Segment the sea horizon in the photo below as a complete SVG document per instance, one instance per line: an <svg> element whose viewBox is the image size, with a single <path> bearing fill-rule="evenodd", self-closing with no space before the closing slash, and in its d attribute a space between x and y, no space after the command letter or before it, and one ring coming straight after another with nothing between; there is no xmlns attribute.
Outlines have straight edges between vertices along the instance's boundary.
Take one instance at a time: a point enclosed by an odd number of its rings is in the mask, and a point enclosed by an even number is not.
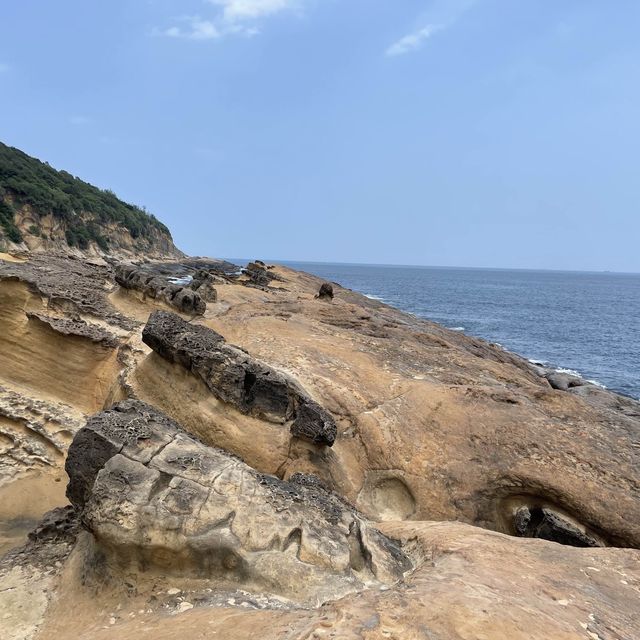
<svg viewBox="0 0 640 640"><path fill-rule="evenodd" d="M542 268L528 267L494 267L470 266L424 265L412 264L353 262L305 260L265 258L232 258L226 257L221 259L234 263L248 263L257 259L267 263L281 264L287 266L292 264L305 265L317 265L367 267L396 268L432 269L443 270L449 269L454 270L487 271L504 271L554 273L567 273L598 274L632 276L640 276L640 272L608 270L604 269L599 270L579 269Z"/></svg>

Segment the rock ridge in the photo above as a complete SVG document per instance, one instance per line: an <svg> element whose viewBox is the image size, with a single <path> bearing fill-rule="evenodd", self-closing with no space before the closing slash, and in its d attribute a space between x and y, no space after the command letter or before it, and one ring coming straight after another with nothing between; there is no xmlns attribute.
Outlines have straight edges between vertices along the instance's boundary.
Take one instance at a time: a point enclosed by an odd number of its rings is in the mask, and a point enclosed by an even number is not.
<svg viewBox="0 0 640 640"><path fill-rule="evenodd" d="M143 341L157 353L169 362L181 365L200 378L217 398L232 405L240 411L276 423L291 422L290 429L292 434L318 445L332 446L336 439L337 428L333 417L307 394L305 390L293 379L254 358L245 351L227 343L220 334L204 326L189 323L171 312L156 311L151 314L142 334Z"/></svg>

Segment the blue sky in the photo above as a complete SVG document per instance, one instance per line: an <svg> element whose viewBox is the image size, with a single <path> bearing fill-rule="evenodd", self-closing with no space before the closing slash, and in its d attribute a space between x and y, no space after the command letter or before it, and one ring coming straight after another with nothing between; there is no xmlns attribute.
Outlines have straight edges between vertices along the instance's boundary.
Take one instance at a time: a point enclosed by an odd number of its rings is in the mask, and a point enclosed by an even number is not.
<svg viewBox="0 0 640 640"><path fill-rule="evenodd" d="M178 245L190 254L321 261L640 271L640 37L640 2L587 0L112 0L108 2L24 0L3 5L0 47L0 139L149 209L170 226Z"/></svg>

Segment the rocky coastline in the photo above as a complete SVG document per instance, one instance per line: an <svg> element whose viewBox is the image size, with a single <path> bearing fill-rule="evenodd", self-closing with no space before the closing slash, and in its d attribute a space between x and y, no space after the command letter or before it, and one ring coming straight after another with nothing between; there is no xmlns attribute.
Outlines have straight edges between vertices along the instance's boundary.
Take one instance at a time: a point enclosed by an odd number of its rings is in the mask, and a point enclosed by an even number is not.
<svg viewBox="0 0 640 640"><path fill-rule="evenodd" d="M50 252L3 255L0 259L0 633L2 639L196 637L206 629L214 637L253 638L566 638L607 639L640 637L637 611L640 592L640 403L570 375L548 370L487 342L415 317L309 274L255 260L243 269L222 260L180 257L126 262Z"/></svg>

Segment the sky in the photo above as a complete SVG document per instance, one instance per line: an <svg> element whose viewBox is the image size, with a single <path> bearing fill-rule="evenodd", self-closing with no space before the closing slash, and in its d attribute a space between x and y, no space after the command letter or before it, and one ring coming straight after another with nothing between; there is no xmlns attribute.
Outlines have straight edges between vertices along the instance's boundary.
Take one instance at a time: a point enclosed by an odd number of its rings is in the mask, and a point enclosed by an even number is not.
<svg viewBox="0 0 640 640"><path fill-rule="evenodd" d="M123 0L96 3L83 0L25 0L2 3L0 50L0 140L149 209L170 227L178 247L192 255L388 264L601 270L640 272L640 37L640 3L636 0Z"/></svg>

